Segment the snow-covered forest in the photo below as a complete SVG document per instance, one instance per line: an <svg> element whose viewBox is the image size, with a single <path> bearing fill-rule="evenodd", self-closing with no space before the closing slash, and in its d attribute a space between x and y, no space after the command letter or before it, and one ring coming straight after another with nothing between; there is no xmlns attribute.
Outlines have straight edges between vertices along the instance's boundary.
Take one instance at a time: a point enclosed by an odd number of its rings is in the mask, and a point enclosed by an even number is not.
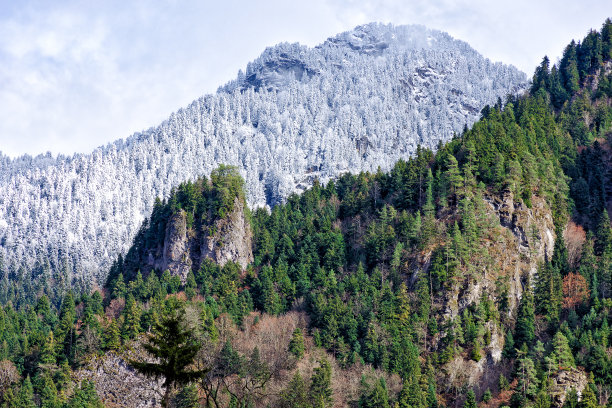
<svg viewBox="0 0 612 408"><path fill-rule="evenodd" d="M90 154L53 157L46 155L13 159L0 155L0 271L4 280L33 276L32 282L54 282L59 288L79 280L102 279L113 260L130 246L132 239L151 210L156 197L167 197L172 187L183 181L207 174L221 163L237 165L246 181L249 206L274 205L291 193L305 188L316 178L326 181L345 172L387 170L400 158L406 158L420 145L433 148L479 118L481 108L510 93L518 93L525 85L526 76L514 67L490 62L466 44L444 33L419 26L400 26L370 24L339 35L314 48L284 43L267 49L231 82L174 113L159 126L97 149Z"/></svg>

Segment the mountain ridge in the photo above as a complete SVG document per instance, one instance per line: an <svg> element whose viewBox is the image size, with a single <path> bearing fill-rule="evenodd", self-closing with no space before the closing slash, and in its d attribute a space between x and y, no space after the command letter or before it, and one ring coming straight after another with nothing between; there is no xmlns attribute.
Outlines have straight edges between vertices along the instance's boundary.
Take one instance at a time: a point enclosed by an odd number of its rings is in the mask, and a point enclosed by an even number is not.
<svg viewBox="0 0 612 408"><path fill-rule="evenodd" d="M285 43L269 48L241 74L216 94L203 96L172 114L158 126L96 149L92 153L53 157L49 155L26 156L16 159L0 158L0 184L5 192L0 195L0 255L4 258L5 274L32 271L37 276L59 271L67 272L65 286L77 278L102 280L116 254L125 252L145 217L153 207L155 197L168 197L171 188L187 180L208 174L220 163L237 165L246 181L247 202L252 207L281 203L291 192L304 190L316 179L327 181L347 171L387 169L398 159L410 157L418 145L433 148L478 118L481 107L523 87L525 76L514 68L488 61L467 45L439 32L411 26L401 27L370 25L367 29L375 37L417 38L403 51L391 43L377 57L359 52L350 47L326 42L315 48ZM278 60L285 53L284 61L301 61L314 73L295 80L296 69L283 65L287 75L279 75ZM252 74L262 85L274 79L282 88L243 86ZM265 71L265 62L276 61ZM417 48L429 42L429 49Z"/></svg>

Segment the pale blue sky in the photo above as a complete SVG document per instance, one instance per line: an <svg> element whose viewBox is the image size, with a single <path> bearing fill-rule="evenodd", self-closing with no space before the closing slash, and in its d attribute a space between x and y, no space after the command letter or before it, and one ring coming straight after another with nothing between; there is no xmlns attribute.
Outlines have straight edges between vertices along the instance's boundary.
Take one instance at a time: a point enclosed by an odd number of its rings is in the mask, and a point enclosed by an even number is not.
<svg viewBox="0 0 612 408"><path fill-rule="evenodd" d="M88 1L0 0L0 151L11 156L23 154L87 152L98 146L158 124L172 112L231 79L266 47L282 41L297 42L312 46L337 33L371 21L405 24L416 23L443 30L467 42L489 59L513 64L530 75L545 53L555 60L569 40L582 38L590 28L600 28L606 17L612 16L611 0L571 1L412 0L369 1L365 0L312 0L300 2L276 0L239 1L120 0Z"/></svg>

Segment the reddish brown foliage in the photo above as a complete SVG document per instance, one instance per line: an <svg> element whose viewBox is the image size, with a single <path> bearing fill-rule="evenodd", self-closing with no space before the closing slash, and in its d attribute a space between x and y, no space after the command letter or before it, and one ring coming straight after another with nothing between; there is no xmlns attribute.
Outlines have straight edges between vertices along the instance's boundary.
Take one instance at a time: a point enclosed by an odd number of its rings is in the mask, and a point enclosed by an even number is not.
<svg viewBox="0 0 612 408"><path fill-rule="evenodd" d="M0 361L0 395L2 395L11 385L19 380L20 376L15 366L12 362L7 360L2 360L4 361Z"/></svg>
<svg viewBox="0 0 612 408"><path fill-rule="evenodd" d="M111 301L105 312L106 316L110 319L116 319L119 317L125 306L125 299L121 298L117 298L112 300Z"/></svg>
<svg viewBox="0 0 612 408"><path fill-rule="evenodd" d="M589 291L586 279L582 275L575 273L569 273L563 280L563 307L569 309L573 309L589 297Z"/></svg>
<svg viewBox="0 0 612 408"><path fill-rule="evenodd" d="M564 232L564 238L568 252L568 259L571 266L574 267L576 266L582 252L583 245L586 239L586 234L584 229L582 226L570 221L567 227Z"/></svg>

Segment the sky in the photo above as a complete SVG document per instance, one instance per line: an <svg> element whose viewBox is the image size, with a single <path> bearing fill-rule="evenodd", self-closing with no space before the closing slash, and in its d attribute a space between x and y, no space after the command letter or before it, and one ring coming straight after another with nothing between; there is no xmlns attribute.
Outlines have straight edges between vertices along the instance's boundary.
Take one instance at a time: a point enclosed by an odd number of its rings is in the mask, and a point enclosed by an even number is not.
<svg viewBox="0 0 612 408"><path fill-rule="evenodd" d="M318 0L298 1L276 0L226 0L213 2L209 0L53 0L0 0L0 152L11 157L28 154L89 152L97 147L159 124L173 112L232 79L267 47L285 41L313 46L338 33L372 21L397 24L420 24L447 32L454 37L465 41L487 58L514 65L530 76L545 54L556 62L568 41L581 39L591 29L599 29L607 17L612 17L612 3L608 0L516 0L512 1L470 0L397 0L379 1L357 0Z"/></svg>

